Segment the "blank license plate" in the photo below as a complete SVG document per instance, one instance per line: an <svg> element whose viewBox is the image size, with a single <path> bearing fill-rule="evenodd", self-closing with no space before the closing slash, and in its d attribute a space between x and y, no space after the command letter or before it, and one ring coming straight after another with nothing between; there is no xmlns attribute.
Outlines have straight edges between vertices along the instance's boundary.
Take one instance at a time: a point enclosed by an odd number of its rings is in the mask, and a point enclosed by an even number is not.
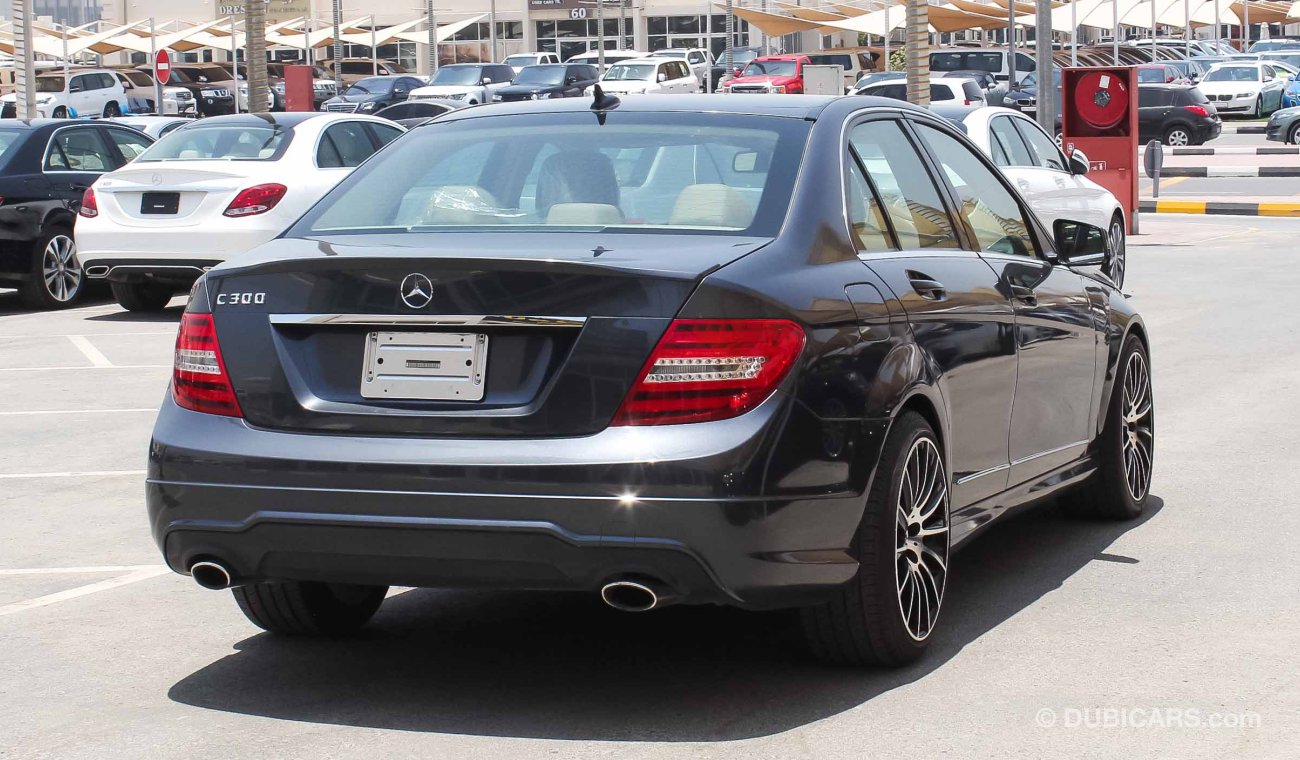
<svg viewBox="0 0 1300 760"><path fill-rule="evenodd" d="M153 192L144 192L141 198L141 214L152 214L173 215L178 213L179 207L179 193Z"/></svg>
<svg viewBox="0 0 1300 760"><path fill-rule="evenodd" d="M484 395L488 337L482 334L462 333L394 332L372 332L367 336L360 392L363 398L376 399L458 401L481 401Z"/></svg>

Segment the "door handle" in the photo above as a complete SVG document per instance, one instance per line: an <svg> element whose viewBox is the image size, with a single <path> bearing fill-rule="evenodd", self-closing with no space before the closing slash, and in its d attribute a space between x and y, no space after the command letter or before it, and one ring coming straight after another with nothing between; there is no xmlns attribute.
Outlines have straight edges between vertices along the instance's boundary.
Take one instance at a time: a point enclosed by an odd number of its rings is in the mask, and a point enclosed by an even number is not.
<svg viewBox="0 0 1300 760"><path fill-rule="evenodd" d="M923 298L934 301L941 301L946 300L946 289L943 284L921 273L908 271L910 283L915 291Z"/></svg>
<svg viewBox="0 0 1300 760"><path fill-rule="evenodd" d="M1009 290L1013 299L1024 303L1031 306L1036 305L1037 301L1035 292L1032 288L1011 283L1009 286Z"/></svg>

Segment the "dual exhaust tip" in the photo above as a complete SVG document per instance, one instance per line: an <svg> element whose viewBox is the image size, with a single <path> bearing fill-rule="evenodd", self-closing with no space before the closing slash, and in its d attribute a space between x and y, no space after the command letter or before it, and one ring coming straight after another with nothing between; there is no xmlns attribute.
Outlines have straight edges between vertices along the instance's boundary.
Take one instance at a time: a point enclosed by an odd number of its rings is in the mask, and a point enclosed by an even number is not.
<svg viewBox="0 0 1300 760"><path fill-rule="evenodd" d="M626 612L643 612L666 606L676 601L675 597L665 586L653 581L631 580L625 579L607 583L601 588L600 595L605 604L615 609Z"/></svg>

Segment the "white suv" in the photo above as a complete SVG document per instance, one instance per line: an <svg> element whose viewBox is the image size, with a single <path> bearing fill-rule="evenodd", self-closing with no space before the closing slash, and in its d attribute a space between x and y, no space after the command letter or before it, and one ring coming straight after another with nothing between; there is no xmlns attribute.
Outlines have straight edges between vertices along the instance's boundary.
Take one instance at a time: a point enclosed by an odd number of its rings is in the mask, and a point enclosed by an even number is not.
<svg viewBox="0 0 1300 760"><path fill-rule="evenodd" d="M513 54L506 57L502 64L511 66L517 75L525 66L548 64L557 64L561 62L557 53L549 52L527 52Z"/></svg>
<svg viewBox="0 0 1300 760"><path fill-rule="evenodd" d="M123 114L127 101L126 92L115 71L104 69L71 69L67 77L60 71L43 71L36 76L36 105L37 115L42 118L63 118L79 116L99 116L115 117ZM6 113L12 108L16 108L16 93L3 96L3 109Z"/></svg>
<svg viewBox="0 0 1300 760"><path fill-rule="evenodd" d="M649 57L618 62L609 66L599 83L604 92L616 94L655 94L692 93L701 91L702 86L684 60L661 57Z"/></svg>
<svg viewBox="0 0 1300 760"><path fill-rule="evenodd" d="M131 99L145 101L152 107L155 95L153 75L143 71L132 69L130 70L119 70L115 73L122 81L129 103ZM161 115L196 115L197 104L192 93L184 87L164 86L162 90L162 108L153 110ZM123 111L129 110L123 107Z"/></svg>

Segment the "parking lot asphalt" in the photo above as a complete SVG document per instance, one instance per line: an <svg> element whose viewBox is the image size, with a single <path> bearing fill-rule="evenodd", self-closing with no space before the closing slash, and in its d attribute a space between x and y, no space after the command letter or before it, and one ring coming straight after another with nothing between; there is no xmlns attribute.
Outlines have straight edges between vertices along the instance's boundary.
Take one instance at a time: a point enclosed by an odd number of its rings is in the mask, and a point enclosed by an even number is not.
<svg viewBox="0 0 1300 760"><path fill-rule="evenodd" d="M922 663L900 671L858 671L817 664L801 650L791 615L677 607L642 615L612 613L591 597L411 590L390 597L363 638L347 641L282 640L261 633L244 619L227 592L207 592L163 568L143 515L143 467L154 411L166 388L181 298L157 317L126 314L107 301L60 313L26 313L10 290L0 295L0 758L180 758L209 757L662 758L1071 757L1290 758L1300 724L1300 570L1293 558L1300 513L1294 506L1294 459L1300 451L1300 329L1289 295L1300 288L1300 269L1291 260L1300 220L1148 216L1130 246L1128 287L1151 330L1157 412L1156 470L1149 513L1129 524L1068 520L1049 504L996 527L955 558L943 627Z"/></svg>

